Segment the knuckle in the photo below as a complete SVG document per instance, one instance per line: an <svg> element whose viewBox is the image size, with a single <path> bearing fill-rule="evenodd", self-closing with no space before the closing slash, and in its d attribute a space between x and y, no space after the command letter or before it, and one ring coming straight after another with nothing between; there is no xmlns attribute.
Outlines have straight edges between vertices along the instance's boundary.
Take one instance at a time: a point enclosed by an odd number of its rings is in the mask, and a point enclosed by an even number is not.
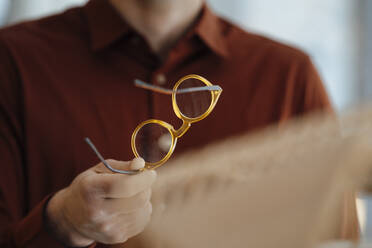
<svg viewBox="0 0 372 248"><path fill-rule="evenodd" d="M90 185L91 183L89 177L82 177L80 181L80 187L82 191L88 191L90 189Z"/></svg>
<svg viewBox="0 0 372 248"><path fill-rule="evenodd" d="M113 192L114 188L113 182L111 181L105 180L101 180L99 185L100 191L101 191L106 194L109 194Z"/></svg>
<svg viewBox="0 0 372 248"><path fill-rule="evenodd" d="M150 218L152 214L152 205L149 201L143 208L138 211L135 212L133 216L134 219L137 220L150 219Z"/></svg>
<svg viewBox="0 0 372 248"><path fill-rule="evenodd" d="M148 216L151 216L153 208L152 209L152 205L150 201L146 207L148 208L146 210L148 214Z"/></svg>
<svg viewBox="0 0 372 248"><path fill-rule="evenodd" d="M85 177L80 180L79 188L80 192L80 193L84 200L90 200L95 197L93 185L90 178L89 177Z"/></svg>
<svg viewBox="0 0 372 248"><path fill-rule="evenodd" d="M109 238L112 237L113 233L111 232L112 230L111 225L112 224L106 221L102 221L97 223L97 231L102 234Z"/></svg>
<svg viewBox="0 0 372 248"><path fill-rule="evenodd" d="M94 206L88 206L86 209L86 215L89 220L93 222L98 222L100 220L105 219L106 214L105 213L103 210L98 209Z"/></svg>
<svg viewBox="0 0 372 248"><path fill-rule="evenodd" d="M132 236L135 236L141 233L145 230L145 226L140 226L138 227L134 230L133 231Z"/></svg>
<svg viewBox="0 0 372 248"><path fill-rule="evenodd" d="M126 235L119 231L114 231L112 232L104 234L106 235L107 243L112 244L122 243L128 240L128 237Z"/></svg>
<svg viewBox="0 0 372 248"><path fill-rule="evenodd" d="M137 235L141 233L146 229L147 223L141 223L140 225L136 225L132 231L133 232L132 234L133 236Z"/></svg>
<svg viewBox="0 0 372 248"><path fill-rule="evenodd" d="M114 241L112 242L116 244L120 243L123 243L127 241L128 239L128 237L127 236L122 234L119 234L115 236L112 241Z"/></svg>
<svg viewBox="0 0 372 248"><path fill-rule="evenodd" d="M138 199L138 203L139 207L145 207L150 200L151 196L151 190L146 190L148 191L145 191L140 194L139 193Z"/></svg>
<svg viewBox="0 0 372 248"><path fill-rule="evenodd" d="M91 220L95 219L96 215L96 213L95 209L90 206L87 206L86 211L85 209L85 214L88 219Z"/></svg>
<svg viewBox="0 0 372 248"><path fill-rule="evenodd" d="M146 228L146 225L142 225L144 226L139 227L136 234L142 233Z"/></svg>

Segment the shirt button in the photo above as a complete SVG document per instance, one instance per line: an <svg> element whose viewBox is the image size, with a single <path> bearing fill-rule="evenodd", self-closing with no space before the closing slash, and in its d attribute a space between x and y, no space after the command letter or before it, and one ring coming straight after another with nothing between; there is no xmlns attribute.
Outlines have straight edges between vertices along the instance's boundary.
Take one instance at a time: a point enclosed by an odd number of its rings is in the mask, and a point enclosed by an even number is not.
<svg viewBox="0 0 372 248"><path fill-rule="evenodd" d="M156 80L159 85L163 85L166 84L166 78L164 74L159 74L156 76Z"/></svg>

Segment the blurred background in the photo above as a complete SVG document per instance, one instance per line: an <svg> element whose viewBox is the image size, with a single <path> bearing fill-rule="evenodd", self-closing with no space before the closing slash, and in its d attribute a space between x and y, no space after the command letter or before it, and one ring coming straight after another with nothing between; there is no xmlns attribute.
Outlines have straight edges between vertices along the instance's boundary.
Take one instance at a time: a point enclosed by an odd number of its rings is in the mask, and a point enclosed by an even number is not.
<svg viewBox="0 0 372 248"><path fill-rule="evenodd" d="M342 111L362 102L372 99L372 85L368 80L372 75L372 0L366 0L261 0L208 0L209 4L218 14L223 16L247 30L259 33L300 48L310 54L322 77L332 101L337 111ZM68 7L85 4L86 0L0 0L0 26L8 25L25 20L36 18L62 11ZM358 201L362 230L366 233L372 233L372 214L366 215L365 212L372 213L372 201L367 196L361 195ZM363 238L372 240L370 235Z"/></svg>

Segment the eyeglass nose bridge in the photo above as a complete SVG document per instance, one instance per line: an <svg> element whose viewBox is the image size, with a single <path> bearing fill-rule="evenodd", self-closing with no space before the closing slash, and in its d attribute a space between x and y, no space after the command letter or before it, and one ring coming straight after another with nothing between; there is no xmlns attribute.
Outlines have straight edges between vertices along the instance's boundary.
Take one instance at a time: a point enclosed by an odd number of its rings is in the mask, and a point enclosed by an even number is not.
<svg viewBox="0 0 372 248"><path fill-rule="evenodd" d="M191 122L184 120L183 121L182 126L178 129L177 130L173 129L172 131L175 138L179 138L183 136L188 130L191 126Z"/></svg>

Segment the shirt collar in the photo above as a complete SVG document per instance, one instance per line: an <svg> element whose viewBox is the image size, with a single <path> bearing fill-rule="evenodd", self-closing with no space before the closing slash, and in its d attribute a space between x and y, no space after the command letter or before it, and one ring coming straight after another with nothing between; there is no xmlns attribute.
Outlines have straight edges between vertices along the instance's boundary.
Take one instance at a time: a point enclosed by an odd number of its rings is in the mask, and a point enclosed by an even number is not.
<svg viewBox="0 0 372 248"><path fill-rule="evenodd" d="M204 5L201 14L200 20L196 24L195 28L195 32L210 49L219 55L223 57L228 57L229 53L224 35L223 27L220 19L209 9L207 5Z"/></svg>
<svg viewBox="0 0 372 248"><path fill-rule="evenodd" d="M83 10L87 20L90 32L91 46L94 51L97 51L106 47L132 31L131 27L125 21L110 3L108 0L91 0L84 6ZM204 5L199 19L188 35L198 35L205 44L214 52L219 55L224 57L228 56L228 49L227 49L221 24L221 22L217 16L213 14L211 10L205 5Z"/></svg>

